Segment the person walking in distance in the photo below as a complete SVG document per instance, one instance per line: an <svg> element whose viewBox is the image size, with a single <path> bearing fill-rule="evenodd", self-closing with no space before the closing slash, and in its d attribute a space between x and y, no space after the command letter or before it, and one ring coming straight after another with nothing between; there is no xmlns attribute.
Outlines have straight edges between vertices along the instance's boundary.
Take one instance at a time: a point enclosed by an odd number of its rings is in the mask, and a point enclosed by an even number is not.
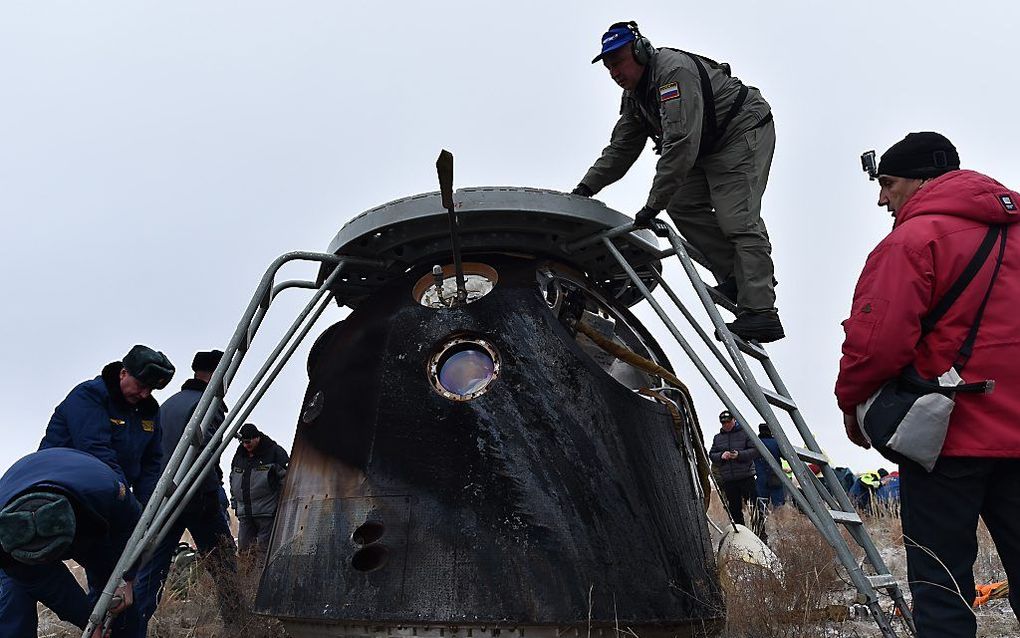
<svg viewBox="0 0 1020 638"><path fill-rule="evenodd" d="M232 502L239 524L238 551L249 553L257 557L263 557L268 549L269 540L289 459L285 450L271 438L259 431L254 424L246 423L239 430L240 444L232 460L230 484Z"/></svg>

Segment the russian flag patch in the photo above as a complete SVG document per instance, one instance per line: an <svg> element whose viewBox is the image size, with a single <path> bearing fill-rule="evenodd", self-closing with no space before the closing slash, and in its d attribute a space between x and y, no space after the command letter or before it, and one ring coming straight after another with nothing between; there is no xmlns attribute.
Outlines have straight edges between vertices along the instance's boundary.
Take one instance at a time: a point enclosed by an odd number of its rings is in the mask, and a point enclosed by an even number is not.
<svg viewBox="0 0 1020 638"><path fill-rule="evenodd" d="M680 91L677 83L673 82L660 87L659 91L660 95L660 102L665 102L671 100L680 98Z"/></svg>

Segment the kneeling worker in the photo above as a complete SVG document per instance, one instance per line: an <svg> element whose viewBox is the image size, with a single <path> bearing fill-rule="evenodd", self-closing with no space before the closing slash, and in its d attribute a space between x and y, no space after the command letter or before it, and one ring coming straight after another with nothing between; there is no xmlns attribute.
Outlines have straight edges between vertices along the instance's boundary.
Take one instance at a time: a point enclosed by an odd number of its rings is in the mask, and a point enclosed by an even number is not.
<svg viewBox="0 0 1020 638"><path fill-rule="evenodd" d="M30 454L17 461L0 479L0 634L5 638L35 638L38 628L37 602L41 602L60 618L84 630L94 605L107 582L140 516L140 507L120 476L104 462L84 452L66 448L50 448ZM137 620L131 606L133 570L129 570L116 594L120 601L110 611L121 616L114 623L112 636L133 636L137 629ZM89 590L87 595L62 560L75 560L85 569Z"/></svg>
<svg viewBox="0 0 1020 638"><path fill-rule="evenodd" d="M610 144L572 192L588 198L626 174L651 138L659 158L647 203L635 216L637 225L650 225L654 217L665 208L681 233L706 257L719 284L715 289L738 305L737 319L727 327L740 338L768 343L785 337L775 304L774 273L770 242L760 211L775 146L775 131L771 109L758 90L731 76L729 66L694 54L668 48L655 48L639 31L635 22L613 24L602 38L602 51L592 62L602 61L615 82L623 88L621 115L612 133Z"/></svg>

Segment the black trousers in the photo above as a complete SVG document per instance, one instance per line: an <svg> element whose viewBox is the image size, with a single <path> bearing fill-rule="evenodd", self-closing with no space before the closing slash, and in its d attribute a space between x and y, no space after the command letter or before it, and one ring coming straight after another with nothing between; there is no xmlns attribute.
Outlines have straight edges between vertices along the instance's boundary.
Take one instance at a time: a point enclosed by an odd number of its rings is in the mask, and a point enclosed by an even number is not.
<svg viewBox="0 0 1020 638"><path fill-rule="evenodd" d="M909 584L913 599L913 614L920 638L976 636L976 619L970 608L975 596L973 569L978 549L976 534L979 516L983 519L992 537L1011 585L1009 599L1015 615L1020 607L1020 583L1020 459L941 457L931 474L912 462L900 466L901 518L907 557Z"/></svg>
<svg viewBox="0 0 1020 638"><path fill-rule="evenodd" d="M746 525L743 513L743 504L747 503L749 507L753 506L756 500L757 495L755 477L752 476L747 478L721 482L720 486L725 496L729 510L734 522L738 524Z"/></svg>

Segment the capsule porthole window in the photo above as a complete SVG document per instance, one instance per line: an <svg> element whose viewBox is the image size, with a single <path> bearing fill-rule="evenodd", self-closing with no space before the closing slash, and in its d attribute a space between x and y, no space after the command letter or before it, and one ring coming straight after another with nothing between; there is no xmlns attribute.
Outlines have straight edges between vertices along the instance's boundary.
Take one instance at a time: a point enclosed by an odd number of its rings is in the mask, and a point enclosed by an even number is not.
<svg viewBox="0 0 1020 638"><path fill-rule="evenodd" d="M497 351L493 345L484 339L463 336L450 339L441 345L429 360L428 373L429 380L433 387L441 396L454 401L469 401L485 393L499 376L500 370L500 359Z"/></svg>

